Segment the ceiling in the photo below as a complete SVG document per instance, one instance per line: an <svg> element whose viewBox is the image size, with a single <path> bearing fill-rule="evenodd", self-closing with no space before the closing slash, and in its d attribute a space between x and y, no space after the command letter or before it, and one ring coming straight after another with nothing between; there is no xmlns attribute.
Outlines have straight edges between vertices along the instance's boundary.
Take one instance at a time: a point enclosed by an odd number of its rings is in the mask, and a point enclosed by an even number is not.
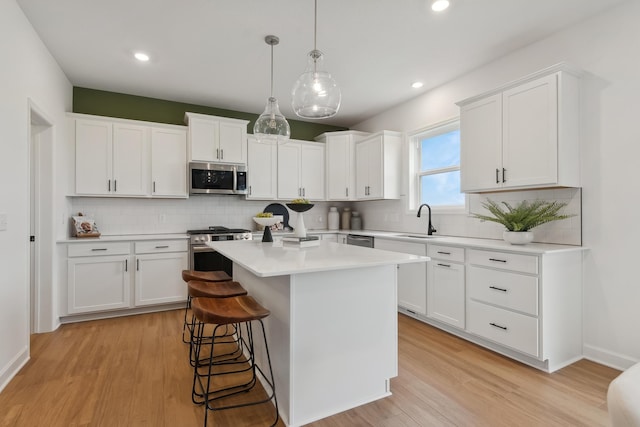
<svg viewBox="0 0 640 427"><path fill-rule="evenodd" d="M292 85L306 65L306 55L313 47L313 0L16 0L74 86L111 91L260 114L269 95L270 48L264 42L265 35L274 34L280 38L280 44L274 48L275 95L285 116L291 120L296 118L290 106ZM323 123L348 127L421 94L495 59L598 13L625 0L451 0L451 8L438 14L431 11L427 0L318 0L318 49L324 52L326 65L342 89L342 104L338 114ZM141 64L131 56L138 50L147 52L152 60ZM418 80L425 84L420 90L412 89L410 84Z"/></svg>

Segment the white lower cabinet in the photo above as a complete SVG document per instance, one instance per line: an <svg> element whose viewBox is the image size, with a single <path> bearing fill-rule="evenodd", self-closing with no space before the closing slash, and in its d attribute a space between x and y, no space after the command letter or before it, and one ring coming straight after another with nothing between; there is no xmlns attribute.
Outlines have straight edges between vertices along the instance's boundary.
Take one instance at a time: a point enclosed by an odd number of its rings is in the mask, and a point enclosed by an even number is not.
<svg viewBox="0 0 640 427"><path fill-rule="evenodd" d="M427 268L425 263L416 263L414 264L402 264L398 266L397 287L398 285L398 305L414 313L426 315L427 311ZM375 238L374 243L375 248L378 249L426 256L426 245L424 244L398 241Z"/></svg>
<svg viewBox="0 0 640 427"><path fill-rule="evenodd" d="M427 284L427 316L461 329L465 328L465 278L464 249L460 248L436 245L428 245L428 255L432 259L427 264L428 279Z"/></svg>
<svg viewBox="0 0 640 427"><path fill-rule="evenodd" d="M107 242L77 243L69 244L67 252L67 314L72 315L163 304L186 300L186 287L181 278L181 271L188 268L187 240L159 240L139 242Z"/></svg>

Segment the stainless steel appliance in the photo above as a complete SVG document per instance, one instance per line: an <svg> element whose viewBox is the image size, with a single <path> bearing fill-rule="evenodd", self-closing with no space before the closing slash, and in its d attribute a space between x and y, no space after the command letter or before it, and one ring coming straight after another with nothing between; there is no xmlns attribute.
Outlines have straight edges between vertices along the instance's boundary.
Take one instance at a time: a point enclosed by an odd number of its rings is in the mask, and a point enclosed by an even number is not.
<svg viewBox="0 0 640 427"><path fill-rule="evenodd" d="M374 246L374 237L370 236L359 235L353 234L348 234L346 242L348 245L352 245L364 247L373 248Z"/></svg>
<svg viewBox="0 0 640 427"><path fill-rule="evenodd" d="M189 194L247 194L247 173L246 166L241 164L222 164L199 162L191 162L189 165Z"/></svg>
<svg viewBox="0 0 640 427"><path fill-rule="evenodd" d="M252 240L252 235L249 230L241 229L231 229L220 226L212 226L202 230L190 230L186 233L190 235L189 265L191 270L202 271L210 271L223 270L232 277L232 262L227 258L205 244L214 241L241 240Z"/></svg>

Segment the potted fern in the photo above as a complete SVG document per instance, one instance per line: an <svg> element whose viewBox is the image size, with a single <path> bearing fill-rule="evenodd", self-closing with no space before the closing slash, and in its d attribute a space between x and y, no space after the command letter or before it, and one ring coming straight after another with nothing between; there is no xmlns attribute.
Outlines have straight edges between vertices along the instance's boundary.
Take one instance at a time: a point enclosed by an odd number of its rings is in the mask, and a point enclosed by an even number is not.
<svg viewBox="0 0 640 427"><path fill-rule="evenodd" d="M555 201L551 202L540 200L530 201L523 201L514 207L507 202L499 203L488 199L481 205L491 213L492 216L473 213L471 214L482 221L489 221L498 223L504 225L506 229L503 234L503 239L512 244L523 244L530 243L533 239L533 234L530 230L540 225L553 221L565 219L575 215L566 215L559 212L567 204Z"/></svg>

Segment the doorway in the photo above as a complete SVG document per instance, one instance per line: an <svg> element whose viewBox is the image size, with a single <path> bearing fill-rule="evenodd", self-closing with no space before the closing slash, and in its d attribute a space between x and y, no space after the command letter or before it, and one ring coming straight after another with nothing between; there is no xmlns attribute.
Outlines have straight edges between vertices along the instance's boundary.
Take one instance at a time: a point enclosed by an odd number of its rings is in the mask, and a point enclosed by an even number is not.
<svg viewBox="0 0 640 427"><path fill-rule="evenodd" d="M29 130L28 134L29 148L29 185L30 189L29 208L30 219L29 226L29 261L29 325L30 333L36 333L41 331L42 286L41 268L42 252L41 232L44 216L49 216L42 214L46 208L42 202L42 181L51 179L47 173L49 169L43 162L44 153L50 153L53 145L53 126L51 121L47 119L45 114L29 99Z"/></svg>

